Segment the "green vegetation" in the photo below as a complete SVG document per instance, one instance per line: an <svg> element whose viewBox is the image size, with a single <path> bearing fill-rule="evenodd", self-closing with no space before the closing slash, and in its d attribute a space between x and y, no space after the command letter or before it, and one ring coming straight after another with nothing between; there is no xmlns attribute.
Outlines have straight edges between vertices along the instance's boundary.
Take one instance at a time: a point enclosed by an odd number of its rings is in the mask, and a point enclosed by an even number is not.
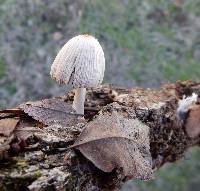
<svg viewBox="0 0 200 191"><path fill-rule="evenodd" d="M3 59L0 58L0 79L4 77L6 74L5 64L3 60Z"/></svg>
<svg viewBox="0 0 200 191"><path fill-rule="evenodd" d="M198 172L199 172L200 168L200 162L199 164L200 154L199 156L200 149L198 148L193 148L187 153L186 157L175 163L166 165L160 169L157 173L155 177L155 180L145 183L141 181L134 181L137 186L140 187L140 191L146 191L148 187L148 190L151 191L169 190L172 191L185 191L190 190L193 184L197 186L199 183L200 176Z"/></svg>
<svg viewBox="0 0 200 191"><path fill-rule="evenodd" d="M161 82L173 82L177 80L185 80L189 79L200 80L200 35L199 31L200 9L200 0L173 0L169 1L165 0L103 0L71 1L68 0L50 1L41 0L33 1L22 0L18 1L14 0L0 0L0 107L7 106L11 107L26 100L52 96L59 93L57 86L49 80L49 68L58 49L71 37L80 33L89 33L94 35L99 39L105 50L106 62L106 67L105 81L111 83L134 86L137 85L149 87L158 87ZM200 153L196 148L189 153L189 159L184 159L174 164L167 165L160 169L156 176L156 180L146 183L139 181L133 181L133 184L140 188L138 190L148 190L153 191L162 190L179 191L190 190L191 187L199 184ZM16 102L12 102L14 96Z"/></svg>
<svg viewBox="0 0 200 191"><path fill-rule="evenodd" d="M124 58L120 64L123 65L123 61L127 59L131 61L131 65L128 69L129 76L135 80L140 85L146 85L149 80L153 83L149 85L154 85L158 81L169 81L173 82L177 80L184 80L191 79L196 80L200 79L199 60L199 34L194 23L190 18L192 16L197 17L197 9L194 4L199 5L200 1L179 1L160 1L156 0L152 1L129 1L125 4L118 0L116 4L112 1L107 2L106 0L98 0L94 1L90 1L86 6L79 28L81 32L90 32L100 38L102 37L106 41L113 45L113 52L117 49L123 49L123 53L117 56L120 58L124 55ZM188 32L184 32L187 28ZM110 54L114 54L112 51Z"/></svg>

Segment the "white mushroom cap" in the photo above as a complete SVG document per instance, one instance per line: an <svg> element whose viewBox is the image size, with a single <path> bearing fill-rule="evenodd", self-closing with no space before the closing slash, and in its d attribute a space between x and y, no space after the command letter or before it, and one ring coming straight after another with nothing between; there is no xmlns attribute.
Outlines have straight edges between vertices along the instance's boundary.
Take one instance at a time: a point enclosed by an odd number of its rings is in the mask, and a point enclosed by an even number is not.
<svg viewBox="0 0 200 191"><path fill-rule="evenodd" d="M64 83L65 84L72 83L73 88L80 88L93 87L99 85L102 81L104 76L105 64L104 52L98 40L93 37L89 35L80 35L75 37L74 37L67 42L62 48L57 55L51 67L50 75L54 79L60 84Z"/></svg>

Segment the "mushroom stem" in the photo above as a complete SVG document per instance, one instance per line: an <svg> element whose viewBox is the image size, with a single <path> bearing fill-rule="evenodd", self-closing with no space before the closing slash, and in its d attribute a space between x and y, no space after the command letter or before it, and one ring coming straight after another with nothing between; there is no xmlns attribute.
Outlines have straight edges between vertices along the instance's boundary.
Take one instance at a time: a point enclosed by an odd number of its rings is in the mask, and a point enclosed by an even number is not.
<svg viewBox="0 0 200 191"><path fill-rule="evenodd" d="M75 94L72 108L75 109L76 113L79 114L84 115L84 105L86 93L86 88L79 88L75 89Z"/></svg>

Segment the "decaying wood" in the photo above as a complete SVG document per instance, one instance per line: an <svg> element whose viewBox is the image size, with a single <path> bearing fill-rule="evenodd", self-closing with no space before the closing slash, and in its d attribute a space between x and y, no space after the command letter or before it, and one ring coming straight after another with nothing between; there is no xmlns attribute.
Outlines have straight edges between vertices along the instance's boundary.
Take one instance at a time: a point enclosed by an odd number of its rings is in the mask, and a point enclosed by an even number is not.
<svg viewBox="0 0 200 191"><path fill-rule="evenodd" d="M188 96L195 92L200 98L200 83L187 81L174 84L167 84L158 89L148 89L136 88L130 89L114 87L107 85L101 87L88 90L85 106L85 119L81 116L75 115L70 107L73 100L73 93L60 97L34 102L29 102L22 104L17 108L0 111L0 184L1 190L30 190L34 191L53 190L79 190L83 191L112 190L118 190L125 180L132 178L148 179L152 177L152 172L155 171L167 162L173 162L181 158L189 147L199 145L200 139L200 106L198 101L194 106L190 108L183 121L179 121L176 116L176 112L178 100L184 95ZM1 129L6 128L5 132Z"/></svg>

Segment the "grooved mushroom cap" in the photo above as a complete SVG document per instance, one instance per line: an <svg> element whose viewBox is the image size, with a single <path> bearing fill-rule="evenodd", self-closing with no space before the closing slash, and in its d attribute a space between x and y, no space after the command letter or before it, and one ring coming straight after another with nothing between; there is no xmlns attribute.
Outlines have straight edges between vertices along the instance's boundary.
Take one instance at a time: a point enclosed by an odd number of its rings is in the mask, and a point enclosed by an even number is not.
<svg viewBox="0 0 200 191"><path fill-rule="evenodd" d="M59 83L64 84L72 83L73 88L82 88L91 87L99 85L102 81L104 76L105 64L104 52L98 40L93 37L89 35L81 35L74 37L67 42L61 49L58 53L51 67L50 75L54 79Z"/></svg>

